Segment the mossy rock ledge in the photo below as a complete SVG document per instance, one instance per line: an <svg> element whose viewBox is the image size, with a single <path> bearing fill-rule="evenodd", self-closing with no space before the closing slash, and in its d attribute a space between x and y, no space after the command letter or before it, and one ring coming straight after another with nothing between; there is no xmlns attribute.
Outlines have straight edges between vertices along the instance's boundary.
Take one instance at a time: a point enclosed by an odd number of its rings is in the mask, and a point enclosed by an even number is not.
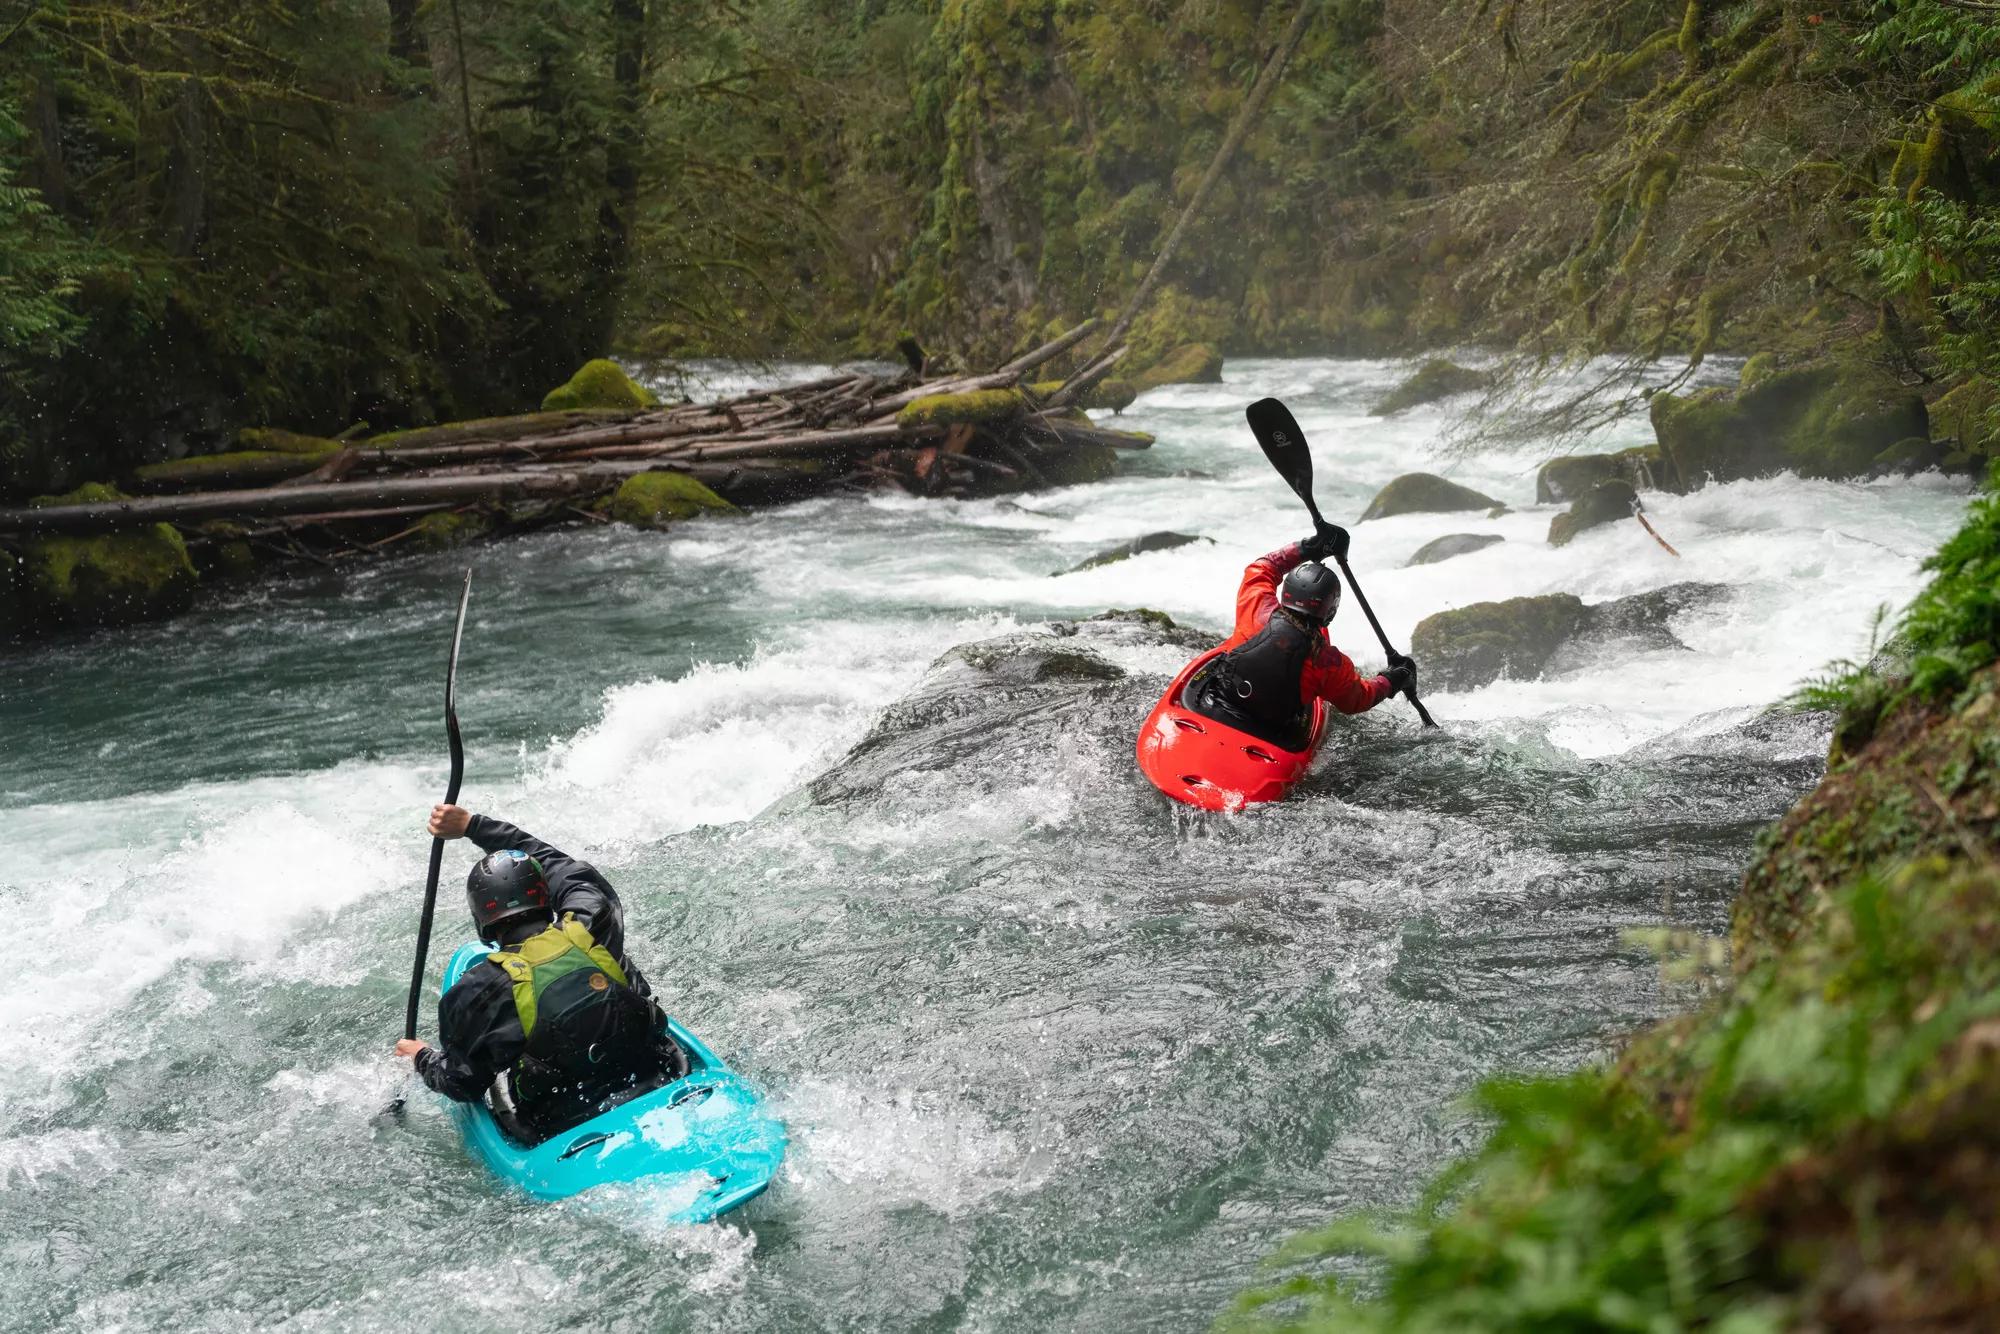
<svg viewBox="0 0 2000 1334"><path fill-rule="evenodd" d="M706 513L736 513L738 508L690 475L669 471L653 471L627 478L601 506L601 512L618 522L641 528L662 529L674 522Z"/></svg>
<svg viewBox="0 0 2000 1334"><path fill-rule="evenodd" d="M169 525L157 524L142 528L90 537L51 536L26 539L14 545L19 561L11 566L11 598L14 629L17 633L60 627L114 626L165 617L183 610L192 602L199 580L182 535ZM29 503L37 507L118 501L127 497L108 485L92 482L63 495L37 497ZM6 628L8 613L0 607L0 629Z"/></svg>
<svg viewBox="0 0 2000 1334"><path fill-rule="evenodd" d="M1501 502L1447 479L1426 473L1412 473L1396 478L1381 490L1359 518L1361 522L1410 513L1442 513L1480 510L1491 511L1502 506Z"/></svg>
<svg viewBox="0 0 2000 1334"><path fill-rule="evenodd" d="M609 359L599 358L586 363L565 384L550 391L540 405L545 412L590 409L613 409L637 412L658 405L658 400L651 392L631 379L619 365Z"/></svg>
<svg viewBox="0 0 2000 1334"><path fill-rule="evenodd" d="M1495 379L1490 373L1460 366L1447 360L1433 359L1422 363L1417 370L1370 409L1372 416L1390 416L1414 407L1463 394L1486 391L1492 387Z"/></svg>
<svg viewBox="0 0 2000 1334"><path fill-rule="evenodd" d="M1929 438L1929 417L1922 397L1876 366L1852 359L1773 371L1736 392L1712 387L1687 396L1656 392L1650 402L1650 417L1665 460L1659 480L1663 486L1686 493L1712 481L1729 482L1790 470L1806 477L1844 479L1865 476L1885 452L1911 437Z"/></svg>
<svg viewBox="0 0 2000 1334"><path fill-rule="evenodd" d="M1224 359L1219 350L1209 344L1192 343L1179 346L1168 352L1152 365L1132 375L1129 382L1137 392L1174 384L1212 384L1221 382Z"/></svg>
<svg viewBox="0 0 2000 1334"><path fill-rule="evenodd" d="M1412 634L1412 653L1421 661L1424 678L1448 689L1472 689L1505 677L1520 680L1538 679L1583 663L1582 651L1614 641L1654 650L1685 649L1668 627L1672 617L1727 595L1727 586L1688 582L1598 604L1586 604L1573 594L1559 593L1472 604L1431 615L1418 623Z"/></svg>

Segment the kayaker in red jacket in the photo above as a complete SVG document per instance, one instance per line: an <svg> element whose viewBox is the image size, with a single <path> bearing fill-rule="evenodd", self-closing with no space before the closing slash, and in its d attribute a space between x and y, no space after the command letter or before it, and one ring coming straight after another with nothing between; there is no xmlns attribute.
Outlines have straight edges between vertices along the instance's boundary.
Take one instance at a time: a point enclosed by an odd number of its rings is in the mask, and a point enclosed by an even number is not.
<svg viewBox="0 0 2000 1334"><path fill-rule="evenodd" d="M1237 596L1234 634L1222 646L1226 653L1194 683L1188 697L1197 711L1288 749L1301 749L1310 735L1311 704L1320 699L1346 715L1364 712L1415 684L1415 662L1404 655L1392 655L1387 672L1363 678L1350 659L1330 642L1326 627L1338 609L1341 593L1339 578L1320 561L1333 553L1331 539L1317 535L1260 557L1246 568Z"/></svg>

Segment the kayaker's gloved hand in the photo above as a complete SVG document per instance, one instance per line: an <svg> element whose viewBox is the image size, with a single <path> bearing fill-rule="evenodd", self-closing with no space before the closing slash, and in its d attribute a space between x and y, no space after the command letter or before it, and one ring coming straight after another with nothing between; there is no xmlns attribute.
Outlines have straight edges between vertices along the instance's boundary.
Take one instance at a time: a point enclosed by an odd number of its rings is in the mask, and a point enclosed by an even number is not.
<svg viewBox="0 0 2000 1334"><path fill-rule="evenodd" d="M1406 694L1416 689L1417 671L1415 660L1407 655L1390 653L1388 667L1383 674L1391 682L1392 691L1397 694Z"/></svg>
<svg viewBox="0 0 2000 1334"><path fill-rule="evenodd" d="M1349 547L1349 535L1345 530L1333 524L1327 527L1299 543L1303 556L1309 560L1324 562L1330 557L1336 560L1345 560Z"/></svg>
<svg viewBox="0 0 2000 1334"><path fill-rule="evenodd" d="M432 808L428 824L428 832L435 837L449 840L465 837L473 817L467 809L451 804L438 804Z"/></svg>

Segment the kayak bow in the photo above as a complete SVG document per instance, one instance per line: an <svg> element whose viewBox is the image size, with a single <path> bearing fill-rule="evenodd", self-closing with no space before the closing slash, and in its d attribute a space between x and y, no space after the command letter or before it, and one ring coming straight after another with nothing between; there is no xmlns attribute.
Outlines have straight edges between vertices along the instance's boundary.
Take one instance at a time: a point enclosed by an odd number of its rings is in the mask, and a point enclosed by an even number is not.
<svg viewBox="0 0 2000 1334"><path fill-rule="evenodd" d="M1143 725L1137 744L1138 767L1156 787L1173 799L1205 810L1236 811L1247 805L1280 800L1304 776L1326 731L1327 709L1322 701L1314 701L1309 743L1302 751L1290 750L1193 711L1182 702L1191 682L1224 651L1218 647L1198 656L1174 679Z"/></svg>

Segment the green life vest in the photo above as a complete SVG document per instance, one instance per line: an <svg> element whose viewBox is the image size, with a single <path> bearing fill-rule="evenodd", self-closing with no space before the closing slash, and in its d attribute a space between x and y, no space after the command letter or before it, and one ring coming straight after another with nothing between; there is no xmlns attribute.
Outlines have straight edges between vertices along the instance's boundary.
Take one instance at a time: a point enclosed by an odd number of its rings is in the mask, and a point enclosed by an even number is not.
<svg viewBox="0 0 2000 1334"><path fill-rule="evenodd" d="M615 985L624 988L628 979L615 959L568 913L561 922L507 950L493 952L486 957L506 971L512 982L513 996L525 1037L533 1038L539 1018L552 1006L558 1012L589 1004Z"/></svg>

